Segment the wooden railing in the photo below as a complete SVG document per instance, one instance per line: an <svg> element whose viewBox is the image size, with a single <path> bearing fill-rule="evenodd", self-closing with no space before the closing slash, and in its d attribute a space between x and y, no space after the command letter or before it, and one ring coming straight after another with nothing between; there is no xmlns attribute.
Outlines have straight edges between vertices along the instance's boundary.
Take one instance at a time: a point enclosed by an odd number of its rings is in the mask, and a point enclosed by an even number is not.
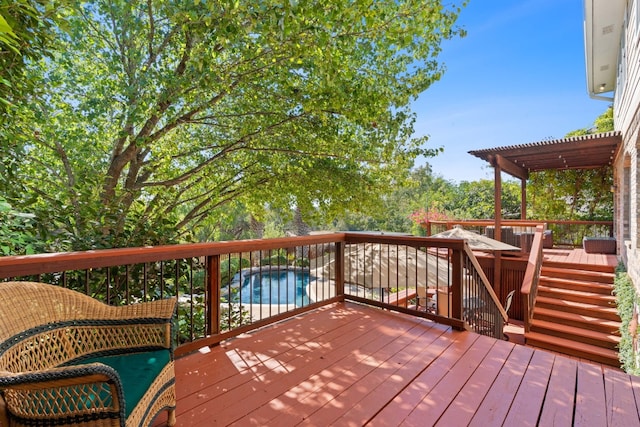
<svg viewBox="0 0 640 427"><path fill-rule="evenodd" d="M463 240L353 233L333 233L304 237L208 243L7 257L0 257L0 280L32 280L45 282L78 290L112 305L119 305L174 296L179 298L175 339L180 345L175 354L184 354L228 338L333 302L351 300L427 318L458 328L470 328L487 335L501 337L502 320L506 315L473 254ZM437 300L437 309L427 306L429 299ZM470 304L470 297L478 298Z"/></svg>
<svg viewBox="0 0 640 427"><path fill-rule="evenodd" d="M344 236L338 233L292 239L288 238L114 249L69 253L42 254L29 256L0 257L0 279L35 280L62 286L82 292L111 305L120 305L175 296L179 299L175 339L180 345L175 354L186 353L239 334L340 299L339 280L322 274L321 267L331 259L343 244ZM270 285L264 289L260 285L264 282ZM302 280L299 287L294 281L298 279ZM285 275L284 283L278 279Z"/></svg>
<svg viewBox="0 0 640 427"><path fill-rule="evenodd" d="M551 232L552 244L557 247L577 247L581 246L584 237L612 237L614 233L613 221L541 220L515 220L501 219L501 227L512 227L520 231L524 231L528 233L532 233L536 226L542 223L546 224L546 229ZM459 220L437 221L439 220L428 221L423 225L428 236L450 229L455 225L461 225L465 228L475 230L482 234L486 232L487 227L493 227L496 221L492 220ZM520 247L520 238L515 241L510 243Z"/></svg>
<svg viewBox="0 0 640 427"><path fill-rule="evenodd" d="M465 244L465 251L466 259L465 270L469 279L464 281L463 286L463 294L466 289L468 295L476 295L476 300L469 300L468 304L467 312L463 318L471 327L476 332L502 339L504 324L508 320L508 316L501 302L475 256L469 246Z"/></svg>
<svg viewBox="0 0 640 427"><path fill-rule="evenodd" d="M538 285L542 267L543 255L543 246L544 226L537 226L534 238L521 290L524 306L524 322L525 332L529 332L530 324L533 314L538 289Z"/></svg>
<svg viewBox="0 0 640 427"><path fill-rule="evenodd" d="M405 236L373 236L347 233L345 239L346 248L344 282L350 287L345 289L345 299L351 300L424 317L458 328L465 328L498 338L503 338L502 329L507 316L491 285L470 248L464 240L454 239L429 239ZM368 284L383 289L399 284L398 292L389 293L379 292L374 295L367 295ZM404 257L411 259L417 264L417 268L408 268L396 261ZM350 258L358 259L366 268L351 269L353 262ZM369 272L354 277L353 270ZM376 271L388 273L376 276Z"/></svg>

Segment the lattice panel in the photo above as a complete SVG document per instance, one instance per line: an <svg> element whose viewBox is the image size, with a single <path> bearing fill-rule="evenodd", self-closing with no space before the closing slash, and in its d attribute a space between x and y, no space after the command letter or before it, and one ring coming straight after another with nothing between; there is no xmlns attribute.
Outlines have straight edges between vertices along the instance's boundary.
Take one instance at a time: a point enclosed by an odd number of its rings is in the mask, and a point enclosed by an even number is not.
<svg viewBox="0 0 640 427"><path fill-rule="evenodd" d="M120 408L114 408L117 404L112 397L109 383L95 383L90 385L83 385L44 389L40 390L5 390L5 400L16 416L22 417L35 418L43 416L64 416L65 414L82 415L96 414L96 411L118 414Z"/></svg>

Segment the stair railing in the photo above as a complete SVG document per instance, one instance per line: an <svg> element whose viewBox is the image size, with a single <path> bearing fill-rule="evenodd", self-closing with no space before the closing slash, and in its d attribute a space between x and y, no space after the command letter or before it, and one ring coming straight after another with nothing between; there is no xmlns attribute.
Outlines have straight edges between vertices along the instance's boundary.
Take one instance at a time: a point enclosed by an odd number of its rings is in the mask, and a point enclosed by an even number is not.
<svg viewBox="0 0 640 427"><path fill-rule="evenodd" d="M504 324L508 320L508 316L502 304L469 245L465 241L464 248L464 254L463 265L465 273L462 283L462 292L460 296L462 297L462 318L466 323L469 329L481 334L490 336L500 339L504 337L503 330Z"/></svg>
<svg viewBox="0 0 640 427"><path fill-rule="evenodd" d="M529 331L538 290L538 285L541 272L543 257L543 241L545 226L539 224L536 228L535 233L521 290L524 306L524 325L525 333Z"/></svg>

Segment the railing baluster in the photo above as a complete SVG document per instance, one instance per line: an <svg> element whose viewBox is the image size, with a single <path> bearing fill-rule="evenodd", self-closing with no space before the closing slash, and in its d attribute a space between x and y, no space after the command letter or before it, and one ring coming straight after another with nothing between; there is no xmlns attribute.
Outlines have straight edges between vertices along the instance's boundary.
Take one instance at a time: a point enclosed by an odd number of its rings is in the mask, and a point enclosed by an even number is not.
<svg viewBox="0 0 640 427"><path fill-rule="evenodd" d="M148 265L147 263L143 263L143 274L142 281L143 285L142 294L143 301L147 301L149 299L148 296Z"/></svg>
<svg viewBox="0 0 640 427"><path fill-rule="evenodd" d="M344 300L344 272L345 274L344 264L345 246L344 242L335 242L335 254L334 261L335 269L334 269L336 289L336 296L340 297L341 300ZM348 272L351 274L351 271Z"/></svg>
<svg viewBox="0 0 640 427"><path fill-rule="evenodd" d="M206 334L209 335L218 334L220 331L219 313L220 301L220 276L221 270L220 259L220 255L211 255L206 257L205 264L206 271L205 278L205 295L207 319L206 322L207 327Z"/></svg>
<svg viewBox="0 0 640 427"><path fill-rule="evenodd" d="M129 285L130 275L130 265L126 265L125 268L125 295L126 305L130 304L130 289Z"/></svg>

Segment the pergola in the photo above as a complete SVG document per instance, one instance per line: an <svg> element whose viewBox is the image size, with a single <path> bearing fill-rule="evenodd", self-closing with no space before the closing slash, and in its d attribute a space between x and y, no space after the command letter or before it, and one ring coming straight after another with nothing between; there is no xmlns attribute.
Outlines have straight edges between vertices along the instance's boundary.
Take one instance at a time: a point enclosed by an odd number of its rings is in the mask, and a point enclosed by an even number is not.
<svg viewBox="0 0 640 427"><path fill-rule="evenodd" d="M521 180L521 218L526 220L526 182L531 172L546 170L589 169L612 166L618 152L621 141L621 133L616 131L603 133L583 135L559 139L509 146L469 151L469 153L488 162L494 168L495 226L495 239L501 240L502 185L501 172L503 171ZM497 275L496 280L499 284L500 256L499 251L495 257L496 262L495 271Z"/></svg>
<svg viewBox="0 0 640 427"><path fill-rule="evenodd" d="M582 135L561 139L543 141L525 144L485 149L469 151L469 153L488 162L494 167L495 175L496 220L500 220L501 204L501 172L503 171L521 180L522 201L521 206L521 218L526 220L526 182L531 172L546 170L581 169L592 169L612 165L620 145L621 139L621 132L606 132L606 133Z"/></svg>

